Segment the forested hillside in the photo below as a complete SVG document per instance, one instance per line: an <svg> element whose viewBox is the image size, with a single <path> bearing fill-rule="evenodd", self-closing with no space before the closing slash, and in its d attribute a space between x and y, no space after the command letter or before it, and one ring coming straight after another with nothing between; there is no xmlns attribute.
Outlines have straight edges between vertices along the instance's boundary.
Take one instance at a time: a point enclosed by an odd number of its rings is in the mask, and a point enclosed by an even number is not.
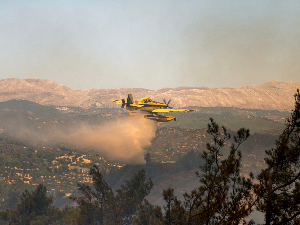
<svg viewBox="0 0 300 225"><path fill-rule="evenodd" d="M49 200L49 205L62 207L67 204L74 206L82 204L84 199L76 197L74 202L68 198L72 196L81 196L81 192L88 191L85 185L95 185L96 179L90 169L94 164L111 191L125 190L127 182L131 179L140 171L145 171L143 175L145 179L151 178L153 185L144 196L149 200L143 203L141 198L134 207L153 207L148 204L161 205L169 198L173 198L173 204L179 204L179 200L184 201L183 193L188 193L199 186L199 180L195 174L196 171L202 170L207 161L203 157L202 152L207 150L208 144L215 145L214 136L208 132L204 124L209 122L208 117L214 117L218 123L226 125L227 129L224 135L236 136L237 125L244 122L250 125L254 132L250 130L250 136L245 139L239 149L242 155L239 171L242 176L248 177L250 172L257 176L266 165L263 159L267 156L265 150L275 147L275 140L278 136L283 131L286 113L277 111L251 110L231 108L199 108L193 113L178 115L177 124L171 123L157 124L157 129L150 146L144 149L145 164L132 164L110 159L107 155L89 148L72 148L64 143L52 143L37 135L53 128L77 124L103 125L109 121L128 117L119 109L100 109L60 108L49 106L43 106L36 103L20 100L13 100L0 104L0 154L0 186L1 210L10 209L18 209L21 195L27 188L29 197L39 191L47 190L47 196L53 196ZM222 146L222 153L218 159L225 160L231 155L231 146L236 139L227 139ZM79 208L66 208L64 212L68 215L81 213ZM6 211L2 215L10 217L15 211ZM30 134L39 140L29 140ZM48 214L49 224L53 215ZM162 214L158 214L159 220L163 220ZM163 190L167 191L163 197L162 193ZM78 183L82 188L78 190ZM130 216L131 223L134 217ZM175 201L172 196L177 196ZM61 212L57 211L56 217ZM159 211L159 208L152 208ZM37 221L42 221L38 217Z"/></svg>

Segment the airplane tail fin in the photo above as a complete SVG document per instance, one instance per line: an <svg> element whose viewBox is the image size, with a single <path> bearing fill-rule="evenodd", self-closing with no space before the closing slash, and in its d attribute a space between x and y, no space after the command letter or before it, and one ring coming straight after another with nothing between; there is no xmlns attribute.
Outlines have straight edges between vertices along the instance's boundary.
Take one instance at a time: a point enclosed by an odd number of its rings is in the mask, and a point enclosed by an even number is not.
<svg viewBox="0 0 300 225"><path fill-rule="evenodd" d="M133 98L132 94L128 94L128 96L126 106L131 106L129 105L135 103L133 102Z"/></svg>

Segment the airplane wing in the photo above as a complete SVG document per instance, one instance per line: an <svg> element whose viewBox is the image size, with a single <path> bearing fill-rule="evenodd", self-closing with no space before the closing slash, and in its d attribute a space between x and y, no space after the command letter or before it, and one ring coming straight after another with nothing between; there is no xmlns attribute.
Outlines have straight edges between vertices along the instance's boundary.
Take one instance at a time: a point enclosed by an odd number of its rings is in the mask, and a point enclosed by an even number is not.
<svg viewBox="0 0 300 225"><path fill-rule="evenodd" d="M156 109L151 112L156 113L160 112L164 113L165 111L165 113L170 112L190 112L195 110L181 109Z"/></svg>

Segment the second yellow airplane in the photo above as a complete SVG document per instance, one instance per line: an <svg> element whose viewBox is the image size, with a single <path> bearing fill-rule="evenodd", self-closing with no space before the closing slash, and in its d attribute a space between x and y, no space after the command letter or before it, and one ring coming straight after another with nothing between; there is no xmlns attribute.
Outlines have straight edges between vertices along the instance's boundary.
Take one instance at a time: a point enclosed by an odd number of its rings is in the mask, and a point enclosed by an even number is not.
<svg viewBox="0 0 300 225"><path fill-rule="evenodd" d="M160 122L168 122L172 120L176 121L176 117L170 116L166 116L162 113L173 112L190 112L194 110L182 109L172 109L174 108L168 106L171 100L168 101L168 104L164 99L164 103L161 103L153 101L150 98L146 97L134 102L132 94L128 94L127 101L124 100L126 99L116 100L112 100L117 104L121 104L123 109L126 105L126 110L131 111L126 114L131 115L137 114L135 113L130 113L137 110L145 111L145 112L151 113L149 114L144 115L144 118L157 121ZM161 115L157 114L159 113L163 114Z"/></svg>

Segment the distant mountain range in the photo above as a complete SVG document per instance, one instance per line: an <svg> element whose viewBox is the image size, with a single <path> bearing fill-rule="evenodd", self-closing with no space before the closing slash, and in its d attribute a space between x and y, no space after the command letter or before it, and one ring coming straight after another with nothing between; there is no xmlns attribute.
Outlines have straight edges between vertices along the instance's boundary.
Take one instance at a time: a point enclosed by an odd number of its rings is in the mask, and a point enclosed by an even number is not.
<svg viewBox="0 0 300 225"><path fill-rule="evenodd" d="M219 88L197 87L187 87L165 88L157 90L151 90L139 88L124 88L75 90L63 85L50 80L42 79L19 79L12 78L8 79L0 79L0 101L2 102L14 99L19 99L32 101L43 105L47 105L77 107L87 108L91 107L108 108L113 108L117 107L111 100L126 98L128 93L132 93L135 101L143 97L149 97L155 101L159 101L172 99L170 105L177 108L193 106L202 107L231 107L253 109L262 109L269 110L290 111L294 106L294 95L297 89L300 88L300 82L295 82L277 81L273 80L258 86L247 86L236 88Z"/></svg>

